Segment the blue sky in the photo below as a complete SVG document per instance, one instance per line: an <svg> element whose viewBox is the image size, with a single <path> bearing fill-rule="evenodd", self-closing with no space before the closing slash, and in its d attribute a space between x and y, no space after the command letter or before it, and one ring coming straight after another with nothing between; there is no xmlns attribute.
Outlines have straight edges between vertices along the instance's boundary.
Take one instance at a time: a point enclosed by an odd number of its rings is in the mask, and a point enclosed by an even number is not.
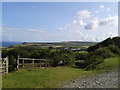
<svg viewBox="0 0 120 90"><path fill-rule="evenodd" d="M53 41L100 41L105 39L109 37L117 36L118 32L118 22L117 24L118 16L118 3L116 2L98 2L79 2L74 3L66 2L44 2L46 3L40 2L18 2L14 3L10 2L4 2L2 5L2 22L3 26L2 35L3 41Z"/></svg>

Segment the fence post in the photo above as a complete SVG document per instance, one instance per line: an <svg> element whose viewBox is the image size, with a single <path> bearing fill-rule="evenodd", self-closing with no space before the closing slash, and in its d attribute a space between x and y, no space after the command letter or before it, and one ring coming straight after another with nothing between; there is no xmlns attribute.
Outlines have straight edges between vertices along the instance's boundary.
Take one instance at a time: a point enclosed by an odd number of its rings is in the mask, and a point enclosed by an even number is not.
<svg viewBox="0 0 120 90"><path fill-rule="evenodd" d="M7 55L6 60L6 73L8 73L9 65L9 60Z"/></svg>
<svg viewBox="0 0 120 90"><path fill-rule="evenodd" d="M34 59L32 60L33 66L34 68Z"/></svg>
<svg viewBox="0 0 120 90"><path fill-rule="evenodd" d="M23 69L24 67L24 58L23 60Z"/></svg>
<svg viewBox="0 0 120 90"><path fill-rule="evenodd" d="M17 63L17 69L19 69L19 56L18 54Z"/></svg>

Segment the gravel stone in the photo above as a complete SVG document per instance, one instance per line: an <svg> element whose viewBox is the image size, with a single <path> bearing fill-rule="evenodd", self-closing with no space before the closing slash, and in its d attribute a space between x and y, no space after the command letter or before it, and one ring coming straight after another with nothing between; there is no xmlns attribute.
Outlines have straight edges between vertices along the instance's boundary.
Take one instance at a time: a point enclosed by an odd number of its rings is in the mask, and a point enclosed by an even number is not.
<svg viewBox="0 0 120 90"><path fill-rule="evenodd" d="M118 71L116 70L117 71L107 72L93 76L80 79L72 80L70 81L66 84L61 87L62 88L118 88Z"/></svg>

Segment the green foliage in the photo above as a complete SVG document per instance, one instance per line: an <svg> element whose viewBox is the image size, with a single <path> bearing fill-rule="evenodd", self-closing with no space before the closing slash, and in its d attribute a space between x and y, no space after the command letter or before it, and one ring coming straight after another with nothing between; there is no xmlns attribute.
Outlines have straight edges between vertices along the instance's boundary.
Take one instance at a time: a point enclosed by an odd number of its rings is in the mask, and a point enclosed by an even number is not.
<svg viewBox="0 0 120 90"><path fill-rule="evenodd" d="M116 57L112 58L108 58L104 60L105 61L96 66L96 69L99 70L110 71L108 70L116 69L120 68L119 65L120 67L120 60L119 62L120 58L120 57Z"/></svg>
<svg viewBox="0 0 120 90"><path fill-rule="evenodd" d="M104 59L111 57L115 56L114 55L108 48L104 47L105 48L100 48L95 51L91 53L91 55L98 56L99 56Z"/></svg>
<svg viewBox="0 0 120 90"><path fill-rule="evenodd" d="M92 52L98 49L99 48L104 47L108 47L110 45L114 45L120 48L120 42L119 44L120 40L120 37L113 37L115 38L110 39L112 38L107 38L107 39L95 45L88 48L87 50L88 52Z"/></svg>
<svg viewBox="0 0 120 90"><path fill-rule="evenodd" d="M108 49L113 53L117 55L120 55L120 48L118 48L118 47L114 45L110 45L109 47L108 45Z"/></svg>
<svg viewBox="0 0 120 90"><path fill-rule="evenodd" d="M89 54L90 53L76 53L76 60L86 60L88 58Z"/></svg>
<svg viewBox="0 0 120 90"><path fill-rule="evenodd" d="M105 61L104 60L104 59L98 56L90 56L89 59L87 59L85 63L86 63L86 67L85 70L91 70L96 69L96 66Z"/></svg>
<svg viewBox="0 0 120 90"><path fill-rule="evenodd" d="M86 63L85 60L77 60L75 64L77 67L81 68L85 68L86 67Z"/></svg>
<svg viewBox="0 0 120 90"><path fill-rule="evenodd" d="M114 45L120 48L120 37L114 37L113 39Z"/></svg>
<svg viewBox="0 0 120 90"><path fill-rule="evenodd" d="M18 54L20 57L29 57L29 52L28 52L24 50L22 50L18 48L14 48L14 49L7 50L3 50L2 53L2 57L4 58L8 56L9 58L9 69L10 73L12 71L14 71L17 66L16 62L17 63Z"/></svg>
<svg viewBox="0 0 120 90"><path fill-rule="evenodd" d="M33 50L30 54L30 58L38 58L45 59L49 57L50 55L50 50L48 49L42 49L36 50L37 49Z"/></svg>
<svg viewBox="0 0 120 90"><path fill-rule="evenodd" d="M53 66L65 65L64 66L66 65L69 66L74 64L75 62L75 57L74 53L70 50L57 50L53 52L52 52L50 56L50 64ZM61 62L62 62L62 63L61 64Z"/></svg>
<svg viewBox="0 0 120 90"><path fill-rule="evenodd" d="M7 56L7 50L2 50L2 54L1 52L2 58L6 58Z"/></svg>

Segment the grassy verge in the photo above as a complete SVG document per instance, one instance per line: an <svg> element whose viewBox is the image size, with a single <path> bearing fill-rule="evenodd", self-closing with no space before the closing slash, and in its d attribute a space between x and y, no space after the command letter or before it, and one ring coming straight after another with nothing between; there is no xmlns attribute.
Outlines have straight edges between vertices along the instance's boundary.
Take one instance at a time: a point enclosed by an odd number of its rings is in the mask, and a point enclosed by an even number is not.
<svg viewBox="0 0 120 90"><path fill-rule="evenodd" d="M43 68L37 69L27 70L23 70L12 73L11 73L4 75L3 76L3 88L56 88L60 86L63 82L64 81L72 79L75 79L79 77L82 77L95 74L97 72L93 71L85 71L81 69L77 68L67 67L58 67L54 68L50 67L52 68Z"/></svg>

